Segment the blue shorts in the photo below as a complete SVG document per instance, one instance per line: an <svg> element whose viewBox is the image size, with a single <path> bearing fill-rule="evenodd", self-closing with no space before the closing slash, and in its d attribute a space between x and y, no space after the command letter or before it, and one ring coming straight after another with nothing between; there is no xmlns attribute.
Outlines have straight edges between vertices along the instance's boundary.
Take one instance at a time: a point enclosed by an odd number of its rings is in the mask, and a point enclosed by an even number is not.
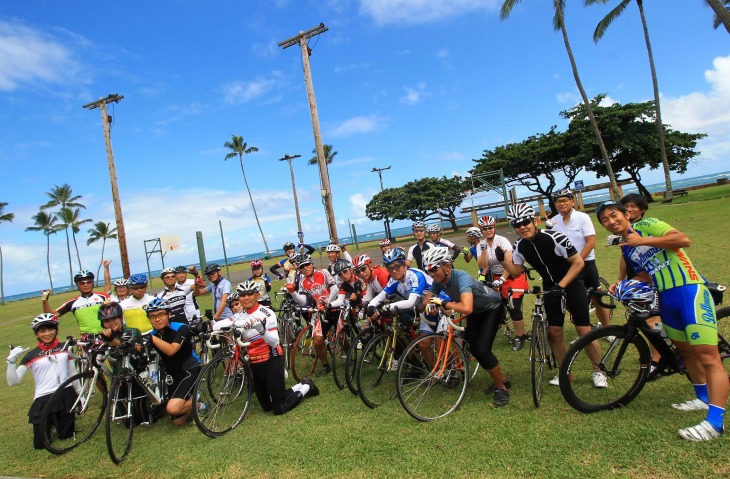
<svg viewBox="0 0 730 479"><path fill-rule="evenodd" d="M674 341L686 341L693 345L717 345L718 340L717 329L717 322L713 300L709 291L704 284L690 284L669 289L659 293L659 306L661 319L667 331L668 336Z"/></svg>

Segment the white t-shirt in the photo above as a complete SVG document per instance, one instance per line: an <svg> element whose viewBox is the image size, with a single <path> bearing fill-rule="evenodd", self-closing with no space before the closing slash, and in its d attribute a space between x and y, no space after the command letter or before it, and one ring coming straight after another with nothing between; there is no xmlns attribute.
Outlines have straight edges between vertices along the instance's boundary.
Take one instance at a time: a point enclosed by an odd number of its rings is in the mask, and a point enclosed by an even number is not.
<svg viewBox="0 0 730 479"><path fill-rule="evenodd" d="M552 229L565 234L579 253L586 247L586 237L596 235L595 229L589 215L585 213L577 211L573 209L567 224L565 224L562 215L559 214L550 219L555 223ZM592 249L585 259L588 260L595 260L595 251Z"/></svg>

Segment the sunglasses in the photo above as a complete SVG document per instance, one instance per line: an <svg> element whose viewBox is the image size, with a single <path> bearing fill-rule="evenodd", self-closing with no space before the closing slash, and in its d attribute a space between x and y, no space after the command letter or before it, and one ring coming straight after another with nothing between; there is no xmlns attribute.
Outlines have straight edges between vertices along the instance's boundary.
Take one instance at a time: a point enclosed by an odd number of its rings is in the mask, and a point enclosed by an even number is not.
<svg viewBox="0 0 730 479"><path fill-rule="evenodd" d="M403 263L397 263L399 264L392 265L388 265L386 268L388 272L393 272L398 270L405 264Z"/></svg>
<svg viewBox="0 0 730 479"><path fill-rule="evenodd" d="M616 209L626 211L620 203L613 200L608 200L598 205L598 206L595 211L596 215L600 215L601 212L605 209L609 207L620 207Z"/></svg>
<svg viewBox="0 0 730 479"><path fill-rule="evenodd" d="M433 266L427 267L427 272L431 274L436 273L441 267L441 265L437 265Z"/></svg>
<svg viewBox="0 0 730 479"><path fill-rule="evenodd" d="M531 219L527 219L520 222L515 222L511 223L514 228L520 228L525 227L532 223L533 220Z"/></svg>
<svg viewBox="0 0 730 479"><path fill-rule="evenodd" d="M93 280L81 280L77 281L77 284L92 284L93 282Z"/></svg>
<svg viewBox="0 0 730 479"><path fill-rule="evenodd" d="M493 230L496 228L493 226L488 226L486 227L482 227L479 229L484 230Z"/></svg>
<svg viewBox="0 0 730 479"><path fill-rule="evenodd" d="M176 274L170 274L163 276L162 279L169 279L176 278Z"/></svg>
<svg viewBox="0 0 730 479"><path fill-rule="evenodd" d="M355 272L358 273L364 273L368 268L368 266L366 265L355 269Z"/></svg>
<svg viewBox="0 0 730 479"><path fill-rule="evenodd" d="M413 232L416 233L425 233L425 229L414 229Z"/></svg>
<svg viewBox="0 0 730 479"><path fill-rule="evenodd" d="M312 263L306 263L301 265L300 266L299 264L298 269L301 270L309 266L311 266L314 264Z"/></svg>
<svg viewBox="0 0 730 479"><path fill-rule="evenodd" d="M563 197L555 200L555 204L562 204L569 203L572 201L568 198Z"/></svg>
<svg viewBox="0 0 730 479"><path fill-rule="evenodd" d="M148 319L153 319L164 318L168 316L168 313L165 311L159 311L161 312L149 313L148 315Z"/></svg>
<svg viewBox="0 0 730 479"><path fill-rule="evenodd" d="M133 290L141 290L147 288L147 285L135 285L128 287Z"/></svg>
<svg viewBox="0 0 730 479"><path fill-rule="evenodd" d="M240 292L238 293L239 297L244 296L249 296L257 294L257 292Z"/></svg>

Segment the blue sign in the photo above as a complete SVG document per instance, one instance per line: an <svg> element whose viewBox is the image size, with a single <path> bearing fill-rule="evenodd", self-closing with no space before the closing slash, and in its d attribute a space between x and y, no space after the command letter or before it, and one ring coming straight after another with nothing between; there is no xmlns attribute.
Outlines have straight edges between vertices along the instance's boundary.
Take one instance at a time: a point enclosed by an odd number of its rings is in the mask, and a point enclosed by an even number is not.
<svg viewBox="0 0 730 479"><path fill-rule="evenodd" d="M585 189L584 182L581 180L576 180L574 183L574 189L578 191L582 191Z"/></svg>

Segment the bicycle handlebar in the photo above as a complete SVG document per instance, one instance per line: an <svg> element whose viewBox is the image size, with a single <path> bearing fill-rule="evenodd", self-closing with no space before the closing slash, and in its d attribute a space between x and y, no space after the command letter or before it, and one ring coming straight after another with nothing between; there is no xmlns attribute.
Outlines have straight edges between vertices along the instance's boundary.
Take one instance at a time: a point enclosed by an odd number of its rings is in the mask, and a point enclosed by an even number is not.
<svg viewBox="0 0 730 479"><path fill-rule="evenodd" d="M453 322L452 317L450 316L446 316L448 324L456 330L459 331L465 331L465 327L459 326ZM463 319L463 317L459 319Z"/></svg>
<svg viewBox="0 0 730 479"><path fill-rule="evenodd" d="M592 288L588 288L588 294L598 299L598 303L603 307L607 309L615 309L617 304L609 304L603 302L603 297L606 296L612 297L617 300L616 296L607 291L599 290Z"/></svg>

